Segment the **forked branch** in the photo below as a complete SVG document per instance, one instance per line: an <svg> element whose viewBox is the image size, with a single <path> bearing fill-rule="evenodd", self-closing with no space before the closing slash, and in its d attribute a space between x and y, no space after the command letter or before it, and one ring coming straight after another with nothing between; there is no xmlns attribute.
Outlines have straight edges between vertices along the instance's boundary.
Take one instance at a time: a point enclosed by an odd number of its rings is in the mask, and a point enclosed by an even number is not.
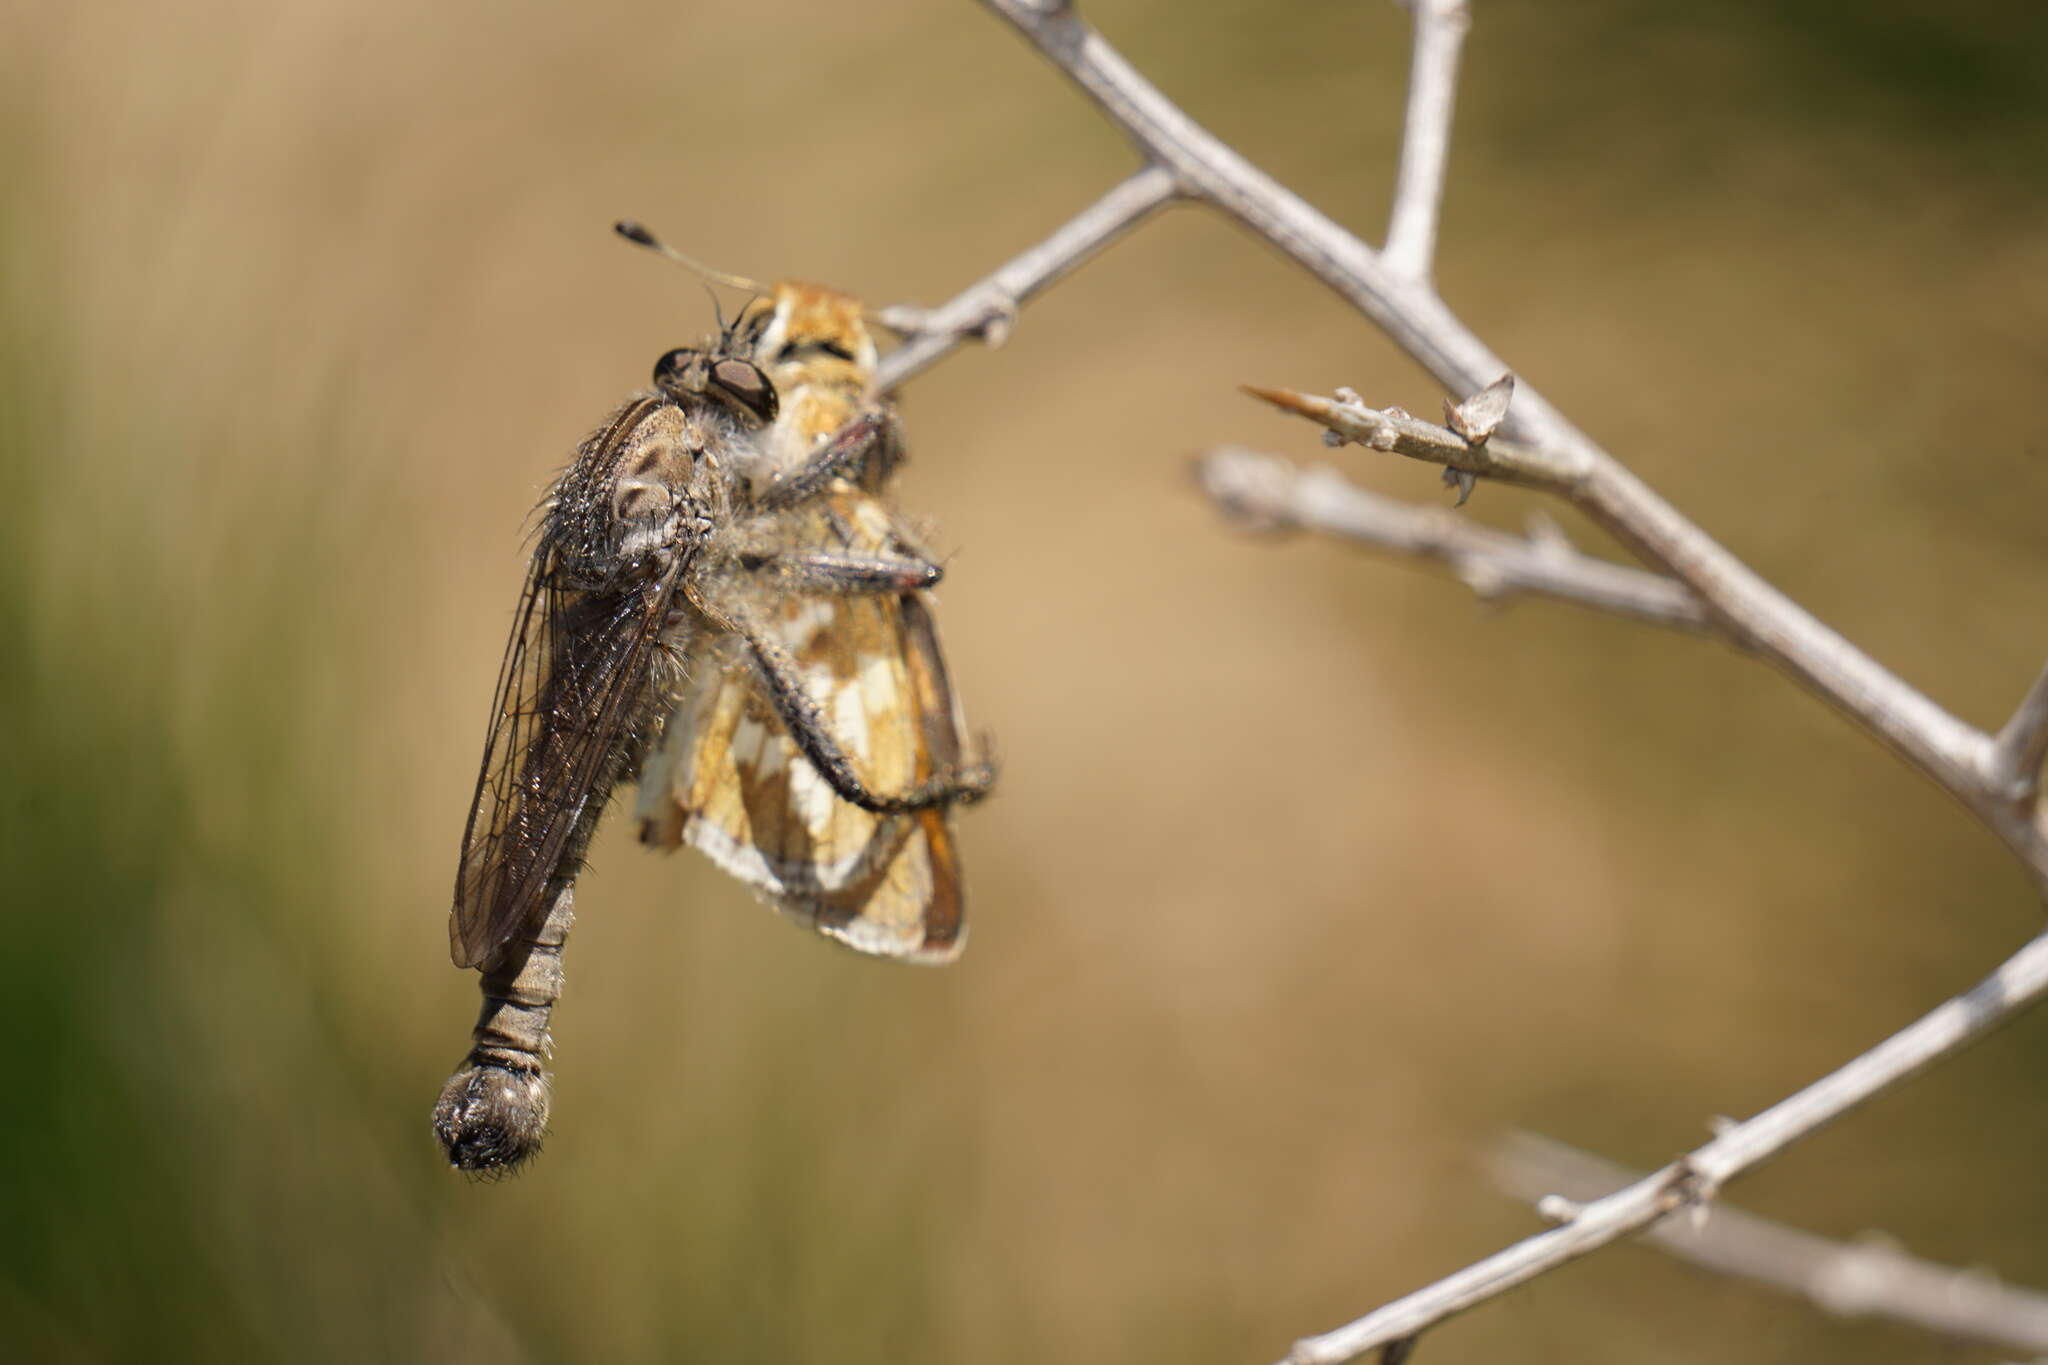
<svg viewBox="0 0 2048 1365"><path fill-rule="evenodd" d="M1952 999L1846 1065L1747 1121L1729 1126L1711 1142L1661 1170L1579 1208L1561 1226L1529 1238L1331 1332L1297 1342L1286 1365L1337 1365L1376 1347L1407 1339L1451 1316L1581 1256L1645 1229L1677 1210L1712 1199L1724 1185L1877 1094L1960 1049L2048 993L2048 933L2034 939L1971 991Z"/></svg>
<svg viewBox="0 0 2048 1365"><path fill-rule="evenodd" d="M1648 1231L1643 1240L1684 1261L1718 1273L1766 1285L1800 1297L1837 1317L1887 1320L1948 1337L2028 1353L2048 1352L2048 1294L2006 1284L1987 1271L1940 1266L1911 1256L1887 1239L1873 1237L1838 1243L1720 1204L1702 1209L1700 1218L1668 1218ZM1550 1218L1572 1217L1576 1208L1643 1178L1640 1173L1543 1137L1516 1132L1499 1143L1488 1161L1496 1182L1510 1194L1537 1204L1539 1212Z"/></svg>

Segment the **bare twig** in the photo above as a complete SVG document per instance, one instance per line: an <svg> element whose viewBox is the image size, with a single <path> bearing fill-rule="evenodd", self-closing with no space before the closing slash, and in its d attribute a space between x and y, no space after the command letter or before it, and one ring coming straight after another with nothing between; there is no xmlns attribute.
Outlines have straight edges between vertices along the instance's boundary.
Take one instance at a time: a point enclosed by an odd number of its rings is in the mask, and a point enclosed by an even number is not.
<svg viewBox="0 0 2048 1365"><path fill-rule="evenodd" d="M1455 104L1458 62L1471 17L1467 0L1402 0L1414 15L1414 45L1401 153L1387 235L1380 259L1389 270L1420 282L1431 276Z"/></svg>
<svg viewBox="0 0 2048 1365"><path fill-rule="evenodd" d="M1377 1346L1409 1336L1567 1262L1648 1227L1681 1207L1711 1199L1725 1184L1886 1089L1956 1051L2048 993L2048 933L2034 939L1973 989L1948 1001L1845 1066L1749 1120L1729 1127L1707 1145L1625 1188L1583 1206L1568 1223L1525 1240L1332 1332L1299 1341L1287 1359L1288 1365L1331 1365L1352 1359Z"/></svg>
<svg viewBox="0 0 2048 1365"><path fill-rule="evenodd" d="M923 310L902 306L878 310L877 321L906 337L903 343L880 360L875 388L888 393L945 356L970 336L997 346L1005 339L1021 304L1044 288L1066 275L1177 195L1175 176L1161 167L1148 165L1131 175L1036 246L1030 248L937 309Z"/></svg>
<svg viewBox="0 0 2048 1365"><path fill-rule="evenodd" d="M1505 430L1541 455L1549 473L1568 473L1557 488L1653 568L1688 584L1728 636L1768 659L1957 797L2021 859L2044 890L2048 888L2048 833L2037 810L2017 806L1982 779L1990 738L1946 712L1777 590L1659 497L1526 384L1520 386ZM1474 393L1509 368L1421 282L1395 271L1348 231L1313 208L1205 131L1140 75L1067 5L985 0L1070 78L1137 146L1147 162L1172 172L1181 195L1201 201L1243 222L1354 304L1453 392Z"/></svg>
<svg viewBox="0 0 2048 1365"><path fill-rule="evenodd" d="M1987 777L1993 787L2004 792L2010 800L2023 807L2038 801L2042 766L2048 759L2048 667L2045 667L1993 743L1987 762Z"/></svg>
<svg viewBox="0 0 2048 1365"><path fill-rule="evenodd" d="M1312 419L1348 442L1501 482L1567 494L1584 473L1584 463L1565 453L1503 439L1473 440L1449 428L1418 419L1398 408L1372 409L1347 393L1330 398L1246 385L1245 391L1290 413Z"/></svg>
<svg viewBox="0 0 2048 1365"><path fill-rule="evenodd" d="M1712 1271L1768 1285L1805 1298L1829 1313L1848 1318L1882 1318L1948 1336L2028 1352L2048 1351L2048 1294L2007 1285L1988 1272L1940 1266L1911 1256L1881 1237L1839 1243L1719 1204L1703 1208L1699 1219L1669 1219L1651 1228L1643 1238L1679 1258ZM1582 1205L1642 1178L1639 1173L1538 1135L1515 1132L1499 1143L1489 1162L1497 1184L1550 1214L1558 1212L1556 1198Z"/></svg>
<svg viewBox="0 0 2048 1365"><path fill-rule="evenodd" d="M1546 519L1534 525L1526 539L1492 530L1440 508L1404 503L1357 488L1328 466L1304 471L1277 457L1237 448L1221 448L1197 460L1197 479L1207 494L1229 514L1254 529L1302 529L1444 563L1483 600L1501 600L1522 592L1557 598L1643 622L1694 632L1709 630L1709 622L1696 597L1676 580L1588 556L1572 548L1556 525Z"/></svg>

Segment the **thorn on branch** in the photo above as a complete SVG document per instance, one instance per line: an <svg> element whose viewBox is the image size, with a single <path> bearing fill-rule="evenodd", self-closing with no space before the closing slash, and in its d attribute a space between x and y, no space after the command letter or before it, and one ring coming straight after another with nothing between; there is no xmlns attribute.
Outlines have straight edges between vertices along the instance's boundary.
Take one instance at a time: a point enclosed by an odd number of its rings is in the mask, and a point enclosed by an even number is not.
<svg viewBox="0 0 2048 1365"><path fill-rule="evenodd" d="M1444 409L1448 427L1475 448L1483 446L1499 427L1505 417L1514 386L1513 374L1506 374L1480 393L1458 405L1445 400ZM1477 478L1471 471L1447 466L1442 475L1442 483L1459 491L1454 506L1463 507L1469 499Z"/></svg>
<svg viewBox="0 0 2048 1365"><path fill-rule="evenodd" d="M1252 385L1242 386L1243 391L1285 411L1314 420L1346 441L1447 467L1446 483L1459 488L1461 505L1469 495L1472 480L1485 478L1569 493L1581 475L1580 462L1567 453L1494 439L1506 417L1514 389L1513 375L1505 375L1465 402L1444 406L1449 427L1421 421L1396 406L1375 410L1349 388L1337 388L1330 398Z"/></svg>
<svg viewBox="0 0 2048 1365"><path fill-rule="evenodd" d="M1478 394L1457 405L1445 402L1447 425L1473 446L1482 446L1498 430L1507 413L1515 385L1514 375L1508 373L1503 375Z"/></svg>

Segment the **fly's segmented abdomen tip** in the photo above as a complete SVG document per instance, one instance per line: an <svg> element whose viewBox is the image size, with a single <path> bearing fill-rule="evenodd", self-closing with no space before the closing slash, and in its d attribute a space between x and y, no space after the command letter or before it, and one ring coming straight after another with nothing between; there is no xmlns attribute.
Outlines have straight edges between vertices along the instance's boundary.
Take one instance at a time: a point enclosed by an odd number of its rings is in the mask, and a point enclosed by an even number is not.
<svg viewBox="0 0 2048 1365"><path fill-rule="evenodd" d="M474 1059L450 1077L434 1109L433 1129L452 1167L479 1174L505 1174L539 1152L547 1127L550 1104L549 1084L545 1073L537 1068L529 1072Z"/></svg>

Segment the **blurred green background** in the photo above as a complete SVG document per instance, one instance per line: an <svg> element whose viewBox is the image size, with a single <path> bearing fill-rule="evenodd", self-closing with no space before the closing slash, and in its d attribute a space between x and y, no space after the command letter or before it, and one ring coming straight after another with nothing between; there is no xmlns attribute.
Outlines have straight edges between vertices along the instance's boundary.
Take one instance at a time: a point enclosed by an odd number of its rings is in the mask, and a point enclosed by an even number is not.
<svg viewBox="0 0 2048 1365"><path fill-rule="evenodd" d="M905 500L953 556L941 607L957 681L1008 760L1000 798L962 817L975 944L945 973L867 962L782 925L694 855L658 859L610 829L595 849L557 1026L557 1117L549 1151L523 1179L473 1186L443 1168L426 1117L475 1012L473 979L446 962L446 894L521 561L521 520L572 444L670 348L710 328L703 291L607 234L631 214L727 270L824 279L875 300L936 302L1054 226L1129 168L1128 151L1033 53L972 4L115 3L0 10L0 846L11 1073L0 1137L0 1356L26 1360L1256 1361L1534 1228L1478 1166L1491 1135L1522 1124L1644 1166L1700 1141L1708 1115L1752 1113L1972 981L2040 924L2017 870L1959 809L1774 675L1724 649L1537 602L1490 612L1445 578L1323 544L1250 542L1222 530L1184 477L1189 454L1225 439L1325 459L1312 432L1238 396L1238 382L1332 387L1432 412L1437 388L1321 289L1246 235L1191 209L1170 214L1031 307L1003 352L966 351L909 388ZM1446 297L1519 371L1758 568L1963 717L1995 725L2047 654L2048 20L2036 4L1479 3L1439 260ZM1735 1202L1838 1236L1880 1226L1925 1255L2048 1284L2048 1019L2029 1018L1739 1185ZM1099 0L1086 12L1173 97L1312 201L1371 235L1385 218L1408 37L1392 4ZM1438 1331L1426 1360L1906 1361L1938 1352L1911 1332L1853 1325L1629 1248L1595 1258ZM1434 470L1344 452L1361 483L1436 502ZM1471 514L1511 527L1535 504L1483 486Z"/></svg>

